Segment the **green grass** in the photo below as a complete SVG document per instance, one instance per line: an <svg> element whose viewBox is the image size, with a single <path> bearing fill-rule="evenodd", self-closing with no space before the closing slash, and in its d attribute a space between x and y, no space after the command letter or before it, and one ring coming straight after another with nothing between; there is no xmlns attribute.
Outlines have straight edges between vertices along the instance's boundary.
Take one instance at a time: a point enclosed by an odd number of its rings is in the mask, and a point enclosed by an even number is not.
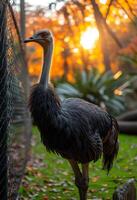
<svg viewBox="0 0 137 200"><path fill-rule="evenodd" d="M57 199L66 200L78 200L78 193L77 189L74 184L74 177L71 168L66 160L54 154L46 152L45 147L41 144L39 135L37 129L33 128L33 135L31 155L31 159L28 165L24 179L21 187L20 188L21 199L24 200L59 200ZM105 171L101 170L101 161L94 163L90 162L90 171L89 169L90 175L89 184L88 199L102 199L106 200L108 199L112 199L112 195L116 187L125 183L127 179L133 178L137 179L137 137L135 136L120 135L120 148L118 156L116 161L113 167L108 176Z"/></svg>

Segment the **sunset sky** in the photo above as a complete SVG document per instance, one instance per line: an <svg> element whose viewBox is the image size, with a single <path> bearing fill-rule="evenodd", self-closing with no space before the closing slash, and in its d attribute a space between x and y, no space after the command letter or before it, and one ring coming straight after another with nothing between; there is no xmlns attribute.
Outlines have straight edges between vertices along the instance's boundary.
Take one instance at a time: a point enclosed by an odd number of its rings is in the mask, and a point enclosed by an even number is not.
<svg viewBox="0 0 137 200"><path fill-rule="evenodd" d="M45 6L49 3L54 1L48 0L26 0L26 2L30 3L32 5L36 5L37 6L38 5Z"/></svg>
<svg viewBox="0 0 137 200"><path fill-rule="evenodd" d="M56 2L56 0L25 0L26 2L34 6L40 6L38 5L45 7L50 3L52 2ZM65 4L62 2L58 2L56 6L57 6L56 9L60 9L62 6L63 5Z"/></svg>
<svg viewBox="0 0 137 200"><path fill-rule="evenodd" d="M53 3L57 1L55 0L25 0L26 3L28 3L34 7L37 6L43 6L41 7L46 8L50 5L48 4L52 2ZM63 3L68 0L66 0L63 2L62 0L62 2L58 2L56 5L56 10L60 10L60 8L65 4ZM53 5L52 12L54 10L54 6Z"/></svg>

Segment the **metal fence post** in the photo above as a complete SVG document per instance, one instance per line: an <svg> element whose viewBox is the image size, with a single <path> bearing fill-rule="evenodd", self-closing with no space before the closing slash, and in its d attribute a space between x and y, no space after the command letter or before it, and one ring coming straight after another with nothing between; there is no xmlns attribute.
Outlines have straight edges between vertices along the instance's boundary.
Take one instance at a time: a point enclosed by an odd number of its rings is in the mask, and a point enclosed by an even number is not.
<svg viewBox="0 0 137 200"><path fill-rule="evenodd" d="M20 25L21 35L24 41L25 37L25 32L26 34L25 25L25 0L20 0Z"/></svg>
<svg viewBox="0 0 137 200"><path fill-rule="evenodd" d="M8 124L9 120L7 114L7 69L6 50L6 7L6 0L2 0L0 3L0 200L7 200L8 186L7 175L7 132Z"/></svg>

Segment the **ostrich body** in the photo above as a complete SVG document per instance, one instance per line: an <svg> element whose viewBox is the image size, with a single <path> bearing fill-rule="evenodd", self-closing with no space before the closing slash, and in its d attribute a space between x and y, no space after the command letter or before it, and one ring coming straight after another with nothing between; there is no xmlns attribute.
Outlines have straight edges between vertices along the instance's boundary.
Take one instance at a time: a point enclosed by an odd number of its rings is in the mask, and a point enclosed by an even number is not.
<svg viewBox="0 0 137 200"><path fill-rule="evenodd" d="M38 32L31 37L25 40L25 42L36 42L40 44L43 48L44 55L43 58L43 66L41 76L38 84L33 87L30 97L29 104L30 111L34 122L40 131L41 139L47 150L61 155L64 158L68 160L71 165L75 175L75 183L79 190L80 200L87 200L88 179L89 181L88 172L89 161L97 161L103 154L103 168L109 171L112 166L114 158L117 154L118 150L118 126L116 121L113 117L103 110L94 104L90 103L78 98L69 98L63 101L61 101L59 97L55 92L53 87L49 83L49 79L50 67L52 58L53 46L53 38L51 33L47 30L43 30ZM79 168L79 163L82 164L82 169Z"/></svg>

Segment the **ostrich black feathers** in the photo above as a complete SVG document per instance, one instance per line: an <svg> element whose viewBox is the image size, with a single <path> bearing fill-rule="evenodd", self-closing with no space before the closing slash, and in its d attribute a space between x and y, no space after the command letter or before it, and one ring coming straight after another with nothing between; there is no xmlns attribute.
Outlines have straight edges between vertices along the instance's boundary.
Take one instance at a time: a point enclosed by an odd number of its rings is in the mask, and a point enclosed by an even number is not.
<svg viewBox="0 0 137 200"><path fill-rule="evenodd" d="M112 116L112 127L108 133L108 136L106 136L105 141L103 143L103 169L106 169L109 173L109 171L112 167L114 158L117 156L119 148L118 136L119 130L118 124L116 120Z"/></svg>
<svg viewBox="0 0 137 200"><path fill-rule="evenodd" d="M89 161L97 161L103 154L103 168L109 171L112 166L114 158L117 154L118 150L118 128L116 120L110 115L106 112L102 110L97 106L81 99L75 98L69 98L63 101L62 102L55 92L54 88L49 85L50 70L52 58L54 43L54 39L51 32L48 30L42 30L37 32L31 37L25 40L25 42L36 42L42 46L43 50L43 63L42 72L40 77L39 84L35 85L32 90L29 101L29 106L32 117L35 124L38 128L40 133L42 142L48 151L51 151L60 155L68 160L74 172L75 178L75 183L79 190L80 200L87 200L88 179L89 181L88 174ZM78 165L78 162L82 164L81 171Z"/></svg>
<svg viewBox="0 0 137 200"><path fill-rule="evenodd" d="M118 143L117 139L118 135L118 130L116 121L106 112L102 110L97 106L80 99L75 98L71 98L67 99L62 102L56 94L53 88L50 85L46 90L42 85L38 84L33 87L30 97L29 105L33 120L39 130L41 135L41 139L48 151L56 152L65 158L75 160L81 163L86 163L93 160L94 161L98 160L103 153L103 163L104 169L109 170L112 166L113 160L117 153L118 149Z"/></svg>

